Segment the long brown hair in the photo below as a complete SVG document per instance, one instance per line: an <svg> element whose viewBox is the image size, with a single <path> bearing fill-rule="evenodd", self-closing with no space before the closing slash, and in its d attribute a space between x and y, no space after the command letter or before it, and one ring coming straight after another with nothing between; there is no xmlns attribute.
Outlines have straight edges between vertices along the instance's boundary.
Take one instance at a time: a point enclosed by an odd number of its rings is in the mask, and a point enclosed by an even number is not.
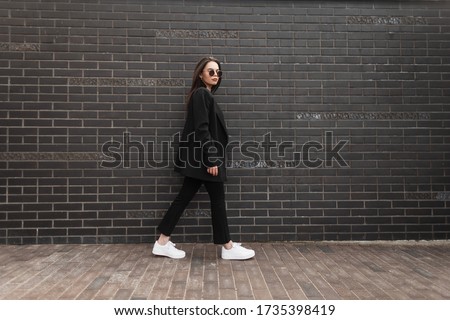
<svg viewBox="0 0 450 320"><path fill-rule="evenodd" d="M192 96L196 89L200 87L206 87L202 80L200 79L200 75L201 75L207 63L211 62L212 61L217 63L219 67L220 70L221 68L220 61L213 57L205 57L200 60L197 64L194 70L192 81L192 85L186 100L188 105ZM220 77L217 84L218 85L212 86L211 91L213 93L219 88L222 78Z"/></svg>

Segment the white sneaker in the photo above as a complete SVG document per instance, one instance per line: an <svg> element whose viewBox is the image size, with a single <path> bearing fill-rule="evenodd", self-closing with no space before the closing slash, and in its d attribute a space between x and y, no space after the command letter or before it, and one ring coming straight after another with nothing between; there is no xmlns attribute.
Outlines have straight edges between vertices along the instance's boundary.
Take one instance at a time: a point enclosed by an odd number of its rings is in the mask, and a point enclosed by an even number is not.
<svg viewBox="0 0 450 320"><path fill-rule="evenodd" d="M170 241L165 245L164 246L159 244L158 241L156 241L153 248L152 252L154 255L163 256L175 259L181 259L185 257L185 252L181 250L175 248L176 245Z"/></svg>
<svg viewBox="0 0 450 320"><path fill-rule="evenodd" d="M226 249L222 245L222 251L221 253L222 259L229 260L246 260L251 258L255 256L255 251L251 249L247 249L243 247L242 247L240 243L232 243L233 247L230 249Z"/></svg>

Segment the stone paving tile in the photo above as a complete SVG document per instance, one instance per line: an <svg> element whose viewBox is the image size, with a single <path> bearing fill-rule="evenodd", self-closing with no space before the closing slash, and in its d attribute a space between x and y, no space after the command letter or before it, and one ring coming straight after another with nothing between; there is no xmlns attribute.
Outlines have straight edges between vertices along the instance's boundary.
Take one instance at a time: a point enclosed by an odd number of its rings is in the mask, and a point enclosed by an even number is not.
<svg viewBox="0 0 450 320"><path fill-rule="evenodd" d="M176 260L152 256L150 244L56 245L0 246L0 299L117 299L121 300L136 299L205 299L256 299L260 300L285 299L303 300L310 299L350 300L361 299L450 299L450 241L436 242L323 242L257 243L245 244L256 251L256 258L246 261L228 261L220 259L220 248L212 244L178 244L186 253L186 259Z"/></svg>

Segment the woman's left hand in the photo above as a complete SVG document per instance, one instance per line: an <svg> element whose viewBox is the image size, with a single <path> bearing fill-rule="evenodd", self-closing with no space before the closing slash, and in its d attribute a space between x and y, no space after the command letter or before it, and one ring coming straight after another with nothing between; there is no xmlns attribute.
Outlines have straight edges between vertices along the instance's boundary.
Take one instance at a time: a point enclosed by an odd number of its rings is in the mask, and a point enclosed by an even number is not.
<svg viewBox="0 0 450 320"><path fill-rule="evenodd" d="M215 176L219 175L218 174L218 166L214 166L214 167L207 168L207 172L212 175Z"/></svg>

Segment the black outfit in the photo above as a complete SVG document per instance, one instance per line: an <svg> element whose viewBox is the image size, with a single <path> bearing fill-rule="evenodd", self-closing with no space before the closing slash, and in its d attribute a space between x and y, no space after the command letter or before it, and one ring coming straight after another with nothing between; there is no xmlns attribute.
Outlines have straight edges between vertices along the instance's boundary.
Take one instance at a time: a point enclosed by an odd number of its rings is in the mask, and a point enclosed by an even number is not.
<svg viewBox="0 0 450 320"><path fill-rule="evenodd" d="M161 233L167 236L171 235L183 212L203 183L209 195L211 203L211 210L214 244L224 244L230 241L230 237L225 206L224 183L226 179L226 148L228 141L228 135L223 114L210 91L202 87L193 93L188 104L188 112L184 128L181 136L175 161L175 170L185 176L182 188L165 215L158 228ZM207 172L207 168L218 166L218 176L213 176Z"/></svg>
<svg viewBox="0 0 450 320"><path fill-rule="evenodd" d="M178 154L175 159L175 170L186 176L196 178L205 181L225 181L226 177L225 150L228 143L228 135L223 114L210 91L200 86L193 94L188 104L188 112L185 124L180 140ZM207 172L207 167L212 167L217 165L219 168L219 176L213 176Z"/></svg>

